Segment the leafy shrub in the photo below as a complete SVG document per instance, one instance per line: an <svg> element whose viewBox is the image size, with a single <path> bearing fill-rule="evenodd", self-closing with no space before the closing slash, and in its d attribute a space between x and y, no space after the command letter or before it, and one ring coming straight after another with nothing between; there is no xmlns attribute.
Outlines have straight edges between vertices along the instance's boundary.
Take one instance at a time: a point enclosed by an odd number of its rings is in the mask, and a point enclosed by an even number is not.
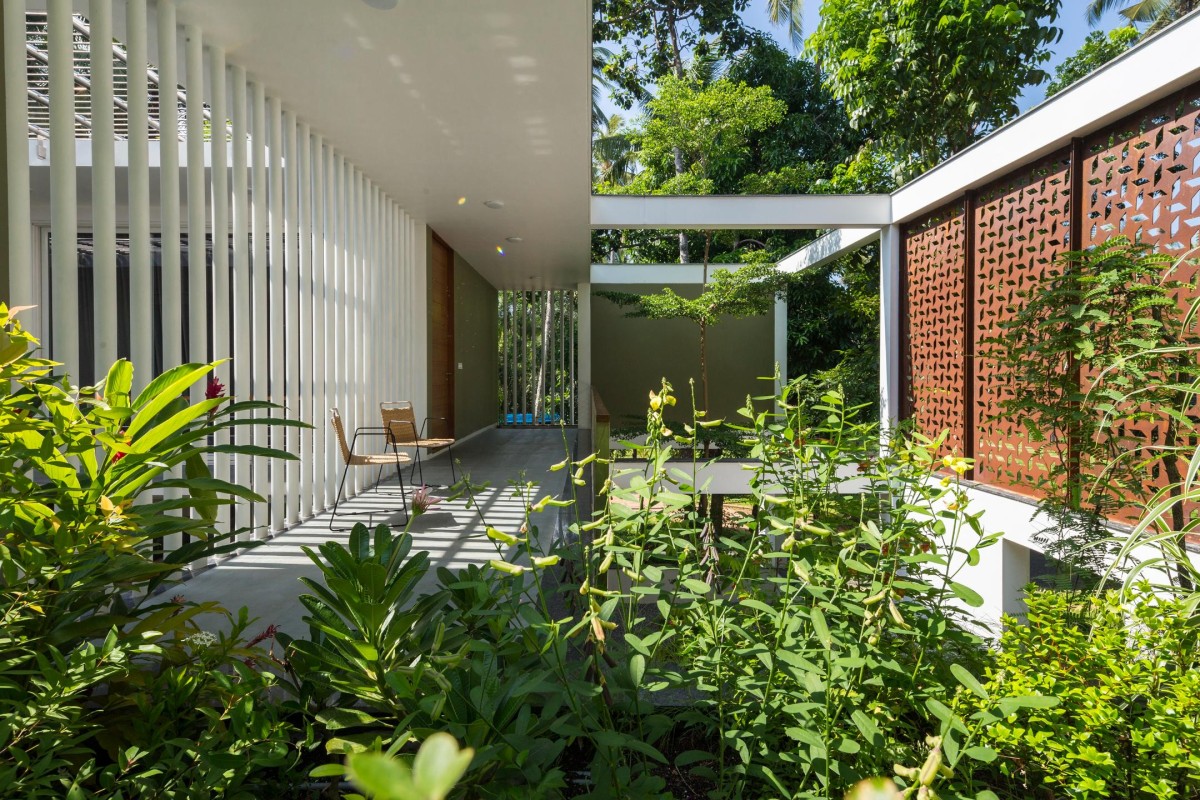
<svg viewBox="0 0 1200 800"><path fill-rule="evenodd" d="M1183 611L1182 602L1151 593L1144 584L1129 595L1114 591L1083 597L1032 589L1027 597L1028 621L1024 626L1009 618L987 686L994 692L1044 695L1061 701L1051 708L1023 708L986 727L980 737L999 754L998 767L1010 782L1011 797L1134 798L1191 798L1200 784L1200 677L1196 627ZM1085 621L1083 628L1070 623L1081 616Z"/></svg>
<svg viewBox="0 0 1200 800"><path fill-rule="evenodd" d="M293 756L292 733L264 699L273 679L261 670L270 657L239 641L249 622L242 615L226 637L202 631L200 619L226 613L214 604L186 605L155 593L192 560L232 549L234 532L217 532L217 508L235 498L259 499L245 489L211 477L203 460L208 452L250 452L243 447L210 443L217 431L248 420L233 417L271 406L212 397L190 405L182 396L216 366L191 364L166 371L134 396L132 365L118 361L100 387L73 387L51 362L30 355L37 343L0 304L0 592L0 797L153 796L157 797L248 796L275 779ZM161 544L180 533L191 539L169 551ZM177 490L165 499L154 499L151 491ZM256 450L259 456L292 457L272 450Z"/></svg>

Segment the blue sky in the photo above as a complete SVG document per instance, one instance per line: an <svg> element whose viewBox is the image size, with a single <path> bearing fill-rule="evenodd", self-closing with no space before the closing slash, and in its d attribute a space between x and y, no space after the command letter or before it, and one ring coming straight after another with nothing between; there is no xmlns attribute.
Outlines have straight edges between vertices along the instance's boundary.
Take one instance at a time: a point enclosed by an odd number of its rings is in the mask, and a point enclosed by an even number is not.
<svg viewBox="0 0 1200 800"><path fill-rule="evenodd" d="M1046 69L1051 75L1055 66L1078 49L1091 30L1107 30L1125 23L1124 18L1114 11L1109 13L1095 29L1086 22L1086 0L1064 0L1056 24L1063 31L1062 38L1053 48L1054 54ZM771 34L785 50L792 51L785 29L772 26L767 15L767 0L752 0L742 16L749 25ZM804 15L804 30L806 35L815 29L819 21L820 2L811 0L806 5ZM1018 103L1023 111L1043 100L1045 84L1033 87L1028 87ZM607 113L616 109L607 100L603 105ZM630 113L618 111L623 116L630 117Z"/></svg>

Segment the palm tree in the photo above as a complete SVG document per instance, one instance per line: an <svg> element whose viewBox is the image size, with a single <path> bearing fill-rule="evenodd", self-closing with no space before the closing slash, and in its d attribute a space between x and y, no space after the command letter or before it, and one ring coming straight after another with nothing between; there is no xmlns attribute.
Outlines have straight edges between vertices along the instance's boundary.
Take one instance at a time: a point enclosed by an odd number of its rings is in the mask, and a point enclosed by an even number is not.
<svg viewBox="0 0 1200 800"><path fill-rule="evenodd" d="M799 50L803 43L802 13L803 9L803 0L767 0L768 8L768 16L772 24L779 26L787 25L790 39L794 48Z"/></svg>
<svg viewBox="0 0 1200 800"><path fill-rule="evenodd" d="M1135 25L1149 23L1144 35L1152 34L1182 17L1200 7L1200 0L1138 0L1119 9L1119 13ZM1087 9L1087 20L1093 27L1099 23L1104 14L1118 7L1123 0L1091 0Z"/></svg>
<svg viewBox="0 0 1200 800"><path fill-rule="evenodd" d="M593 139L593 184L626 185L636 174L636 161L634 144L628 133L622 129L623 119L617 114L613 114L607 118L604 127Z"/></svg>

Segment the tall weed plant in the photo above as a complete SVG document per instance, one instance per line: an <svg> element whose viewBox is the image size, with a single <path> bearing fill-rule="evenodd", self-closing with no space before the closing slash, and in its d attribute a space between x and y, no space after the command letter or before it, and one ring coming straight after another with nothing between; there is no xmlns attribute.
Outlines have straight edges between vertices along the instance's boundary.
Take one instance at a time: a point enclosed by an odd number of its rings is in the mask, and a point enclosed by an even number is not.
<svg viewBox="0 0 1200 800"><path fill-rule="evenodd" d="M962 685L975 685L987 653L964 612L983 600L956 578L999 538L984 532L959 482L968 462L941 456L943 441L898 435L881 447L877 425L860 421L836 391L809 407L796 406L790 386L777 398L779 411L759 412L748 402L740 428L758 460L749 479L755 509L747 530L717 536L697 512L704 487L697 484L695 463L683 469L670 461L675 444L691 442L710 422L700 412L680 431L667 428L662 413L677 401L670 385L651 395L645 468L615 474L601 516L583 526L592 536L583 591L598 608L601 622L618 625L607 651L620 654L621 670L642 715L668 714L674 726L693 732L695 747L672 758L716 797L838 798L860 779L889 774L913 791L953 775L961 761L990 753L968 746L968 728L949 705ZM635 731L660 759L667 726L661 723Z"/></svg>

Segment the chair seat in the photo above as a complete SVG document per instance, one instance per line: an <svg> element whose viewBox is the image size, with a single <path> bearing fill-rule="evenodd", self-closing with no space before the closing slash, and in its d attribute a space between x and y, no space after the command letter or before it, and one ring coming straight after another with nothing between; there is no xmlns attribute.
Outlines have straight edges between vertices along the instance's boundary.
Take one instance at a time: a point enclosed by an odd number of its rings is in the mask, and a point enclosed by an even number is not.
<svg viewBox="0 0 1200 800"><path fill-rule="evenodd" d="M406 453L399 453L371 454L354 454L350 456L350 465L355 466L388 466L400 463L406 463L412 460Z"/></svg>
<svg viewBox="0 0 1200 800"><path fill-rule="evenodd" d="M410 446L415 443L415 446L426 448L437 448L448 447L455 443L455 440L451 438L423 438L418 440L414 443L410 443ZM397 444L403 446L404 443L398 442Z"/></svg>

